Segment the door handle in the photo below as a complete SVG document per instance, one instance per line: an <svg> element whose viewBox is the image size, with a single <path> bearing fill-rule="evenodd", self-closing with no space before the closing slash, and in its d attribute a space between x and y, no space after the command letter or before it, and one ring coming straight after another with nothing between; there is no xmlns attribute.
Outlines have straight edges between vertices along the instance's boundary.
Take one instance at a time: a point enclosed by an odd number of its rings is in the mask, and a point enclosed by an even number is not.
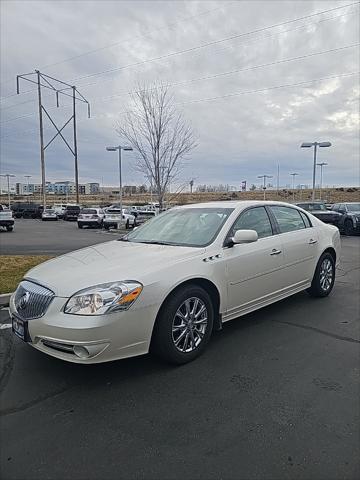
<svg viewBox="0 0 360 480"><path fill-rule="evenodd" d="M311 239L309 241L310 246L312 244L316 244L317 242L317 240Z"/></svg>
<svg viewBox="0 0 360 480"><path fill-rule="evenodd" d="M276 255L282 254L281 253L282 251L281 250L273 249L271 253L270 254L271 256Z"/></svg>

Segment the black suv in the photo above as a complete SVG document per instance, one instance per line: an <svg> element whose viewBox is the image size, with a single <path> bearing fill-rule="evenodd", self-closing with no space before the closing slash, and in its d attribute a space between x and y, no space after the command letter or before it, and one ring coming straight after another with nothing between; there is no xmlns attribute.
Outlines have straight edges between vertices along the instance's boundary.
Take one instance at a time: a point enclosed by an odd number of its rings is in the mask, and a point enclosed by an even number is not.
<svg viewBox="0 0 360 480"><path fill-rule="evenodd" d="M345 233L345 235L352 235L360 233L360 203L354 202L349 202L347 203L337 203L332 206L332 211L337 212L340 216L339 225L338 225L341 232Z"/></svg>
<svg viewBox="0 0 360 480"><path fill-rule="evenodd" d="M318 202L302 202L295 204L298 206L309 212L317 218L326 223L332 224L338 227L339 222L341 218L340 214L332 210L328 210L324 202Z"/></svg>
<svg viewBox="0 0 360 480"><path fill-rule="evenodd" d="M15 202L11 207L13 214L15 218L41 218L41 217L43 210L43 206L39 204L35 203L27 203Z"/></svg>
<svg viewBox="0 0 360 480"><path fill-rule="evenodd" d="M79 215L80 211L80 206L76 205L67 205L64 212L63 219L67 221L76 221Z"/></svg>

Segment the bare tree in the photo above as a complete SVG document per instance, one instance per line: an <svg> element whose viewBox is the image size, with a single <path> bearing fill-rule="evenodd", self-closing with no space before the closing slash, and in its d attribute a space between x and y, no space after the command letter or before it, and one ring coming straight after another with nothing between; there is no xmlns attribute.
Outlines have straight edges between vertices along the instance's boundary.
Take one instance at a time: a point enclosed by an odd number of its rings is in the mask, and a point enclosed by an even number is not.
<svg viewBox="0 0 360 480"><path fill-rule="evenodd" d="M147 87L140 87L132 96L132 107L125 115L124 119L117 123L116 130L120 137L130 143L133 148L138 154L136 168L148 177L157 193L160 208L162 208L166 191L171 180L175 178L180 172L184 158L196 145L193 132L191 128L176 110L173 97L170 92L168 86L161 84L157 84Z"/></svg>

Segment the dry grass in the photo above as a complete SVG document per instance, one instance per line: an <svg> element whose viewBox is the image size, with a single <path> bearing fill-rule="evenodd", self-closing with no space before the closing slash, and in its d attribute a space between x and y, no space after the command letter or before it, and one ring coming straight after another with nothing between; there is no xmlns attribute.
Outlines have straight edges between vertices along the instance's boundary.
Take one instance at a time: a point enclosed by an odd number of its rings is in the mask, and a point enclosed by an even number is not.
<svg viewBox="0 0 360 480"><path fill-rule="evenodd" d="M0 255L0 294L7 293L14 291L26 272L33 267L53 257L45 255Z"/></svg>

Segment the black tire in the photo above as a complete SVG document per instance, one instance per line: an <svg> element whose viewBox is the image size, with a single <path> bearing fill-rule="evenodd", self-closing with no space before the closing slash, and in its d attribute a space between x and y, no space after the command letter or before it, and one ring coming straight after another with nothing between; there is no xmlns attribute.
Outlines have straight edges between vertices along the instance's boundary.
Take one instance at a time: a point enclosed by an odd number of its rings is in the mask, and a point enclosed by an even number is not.
<svg viewBox="0 0 360 480"><path fill-rule="evenodd" d="M133 224L133 228L135 228L137 226L136 217L135 218Z"/></svg>
<svg viewBox="0 0 360 480"><path fill-rule="evenodd" d="M129 220L128 218L125 225L125 229L129 229L130 227Z"/></svg>
<svg viewBox="0 0 360 480"><path fill-rule="evenodd" d="M84 228L82 227L84 226L78 223L78 228L80 229Z"/></svg>
<svg viewBox="0 0 360 480"><path fill-rule="evenodd" d="M6 229L8 232L12 232L14 228L12 225L8 225L7 227L6 225Z"/></svg>
<svg viewBox="0 0 360 480"><path fill-rule="evenodd" d="M353 224L351 220L350 219L346 219L344 225L344 231L345 235L349 236L353 234L354 233Z"/></svg>
<svg viewBox="0 0 360 480"><path fill-rule="evenodd" d="M329 253L324 253L320 258L316 267L315 273L312 282L311 287L307 291L310 296L315 297L324 297L328 296L331 292L333 288L335 280L335 262L333 256Z"/></svg>
<svg viewBox="0 0 360 480"><path fill-rule="evenodd" d="M167 362L178 365L184 364L193 360L203 353L210 338L212 332L214 319L214 308L209 295L204 289L196 285L189 285L180 288L169 297L162 306L156 320L153 332L150 351ZM178 319L185 324L184 320L177 316L177 312L183 307L185 301L190 299L190 308L192 300L199 299L198 306L205 306L206 311L202 313L199 321L203 322L203 325L189 326L183 328L174 324ZM193 349L190 351L180 351L185 343L187 337L188 347ZM207 318L207 322L203 319L204 314ZM182 334L183 336L179 344L179 338ZM194 309L195 302L191 306ZM199 332L197 328L204 330ZM184 344L180 343L184 338ZM199 344L195 344L199 339Z"/></svg>
<svg viewBox="0 0 360 480"><path fill-rule="evenodd" d="M108 231L110 227L108 227L110 226L105 224L104 227L104 229Z"/></svg>

